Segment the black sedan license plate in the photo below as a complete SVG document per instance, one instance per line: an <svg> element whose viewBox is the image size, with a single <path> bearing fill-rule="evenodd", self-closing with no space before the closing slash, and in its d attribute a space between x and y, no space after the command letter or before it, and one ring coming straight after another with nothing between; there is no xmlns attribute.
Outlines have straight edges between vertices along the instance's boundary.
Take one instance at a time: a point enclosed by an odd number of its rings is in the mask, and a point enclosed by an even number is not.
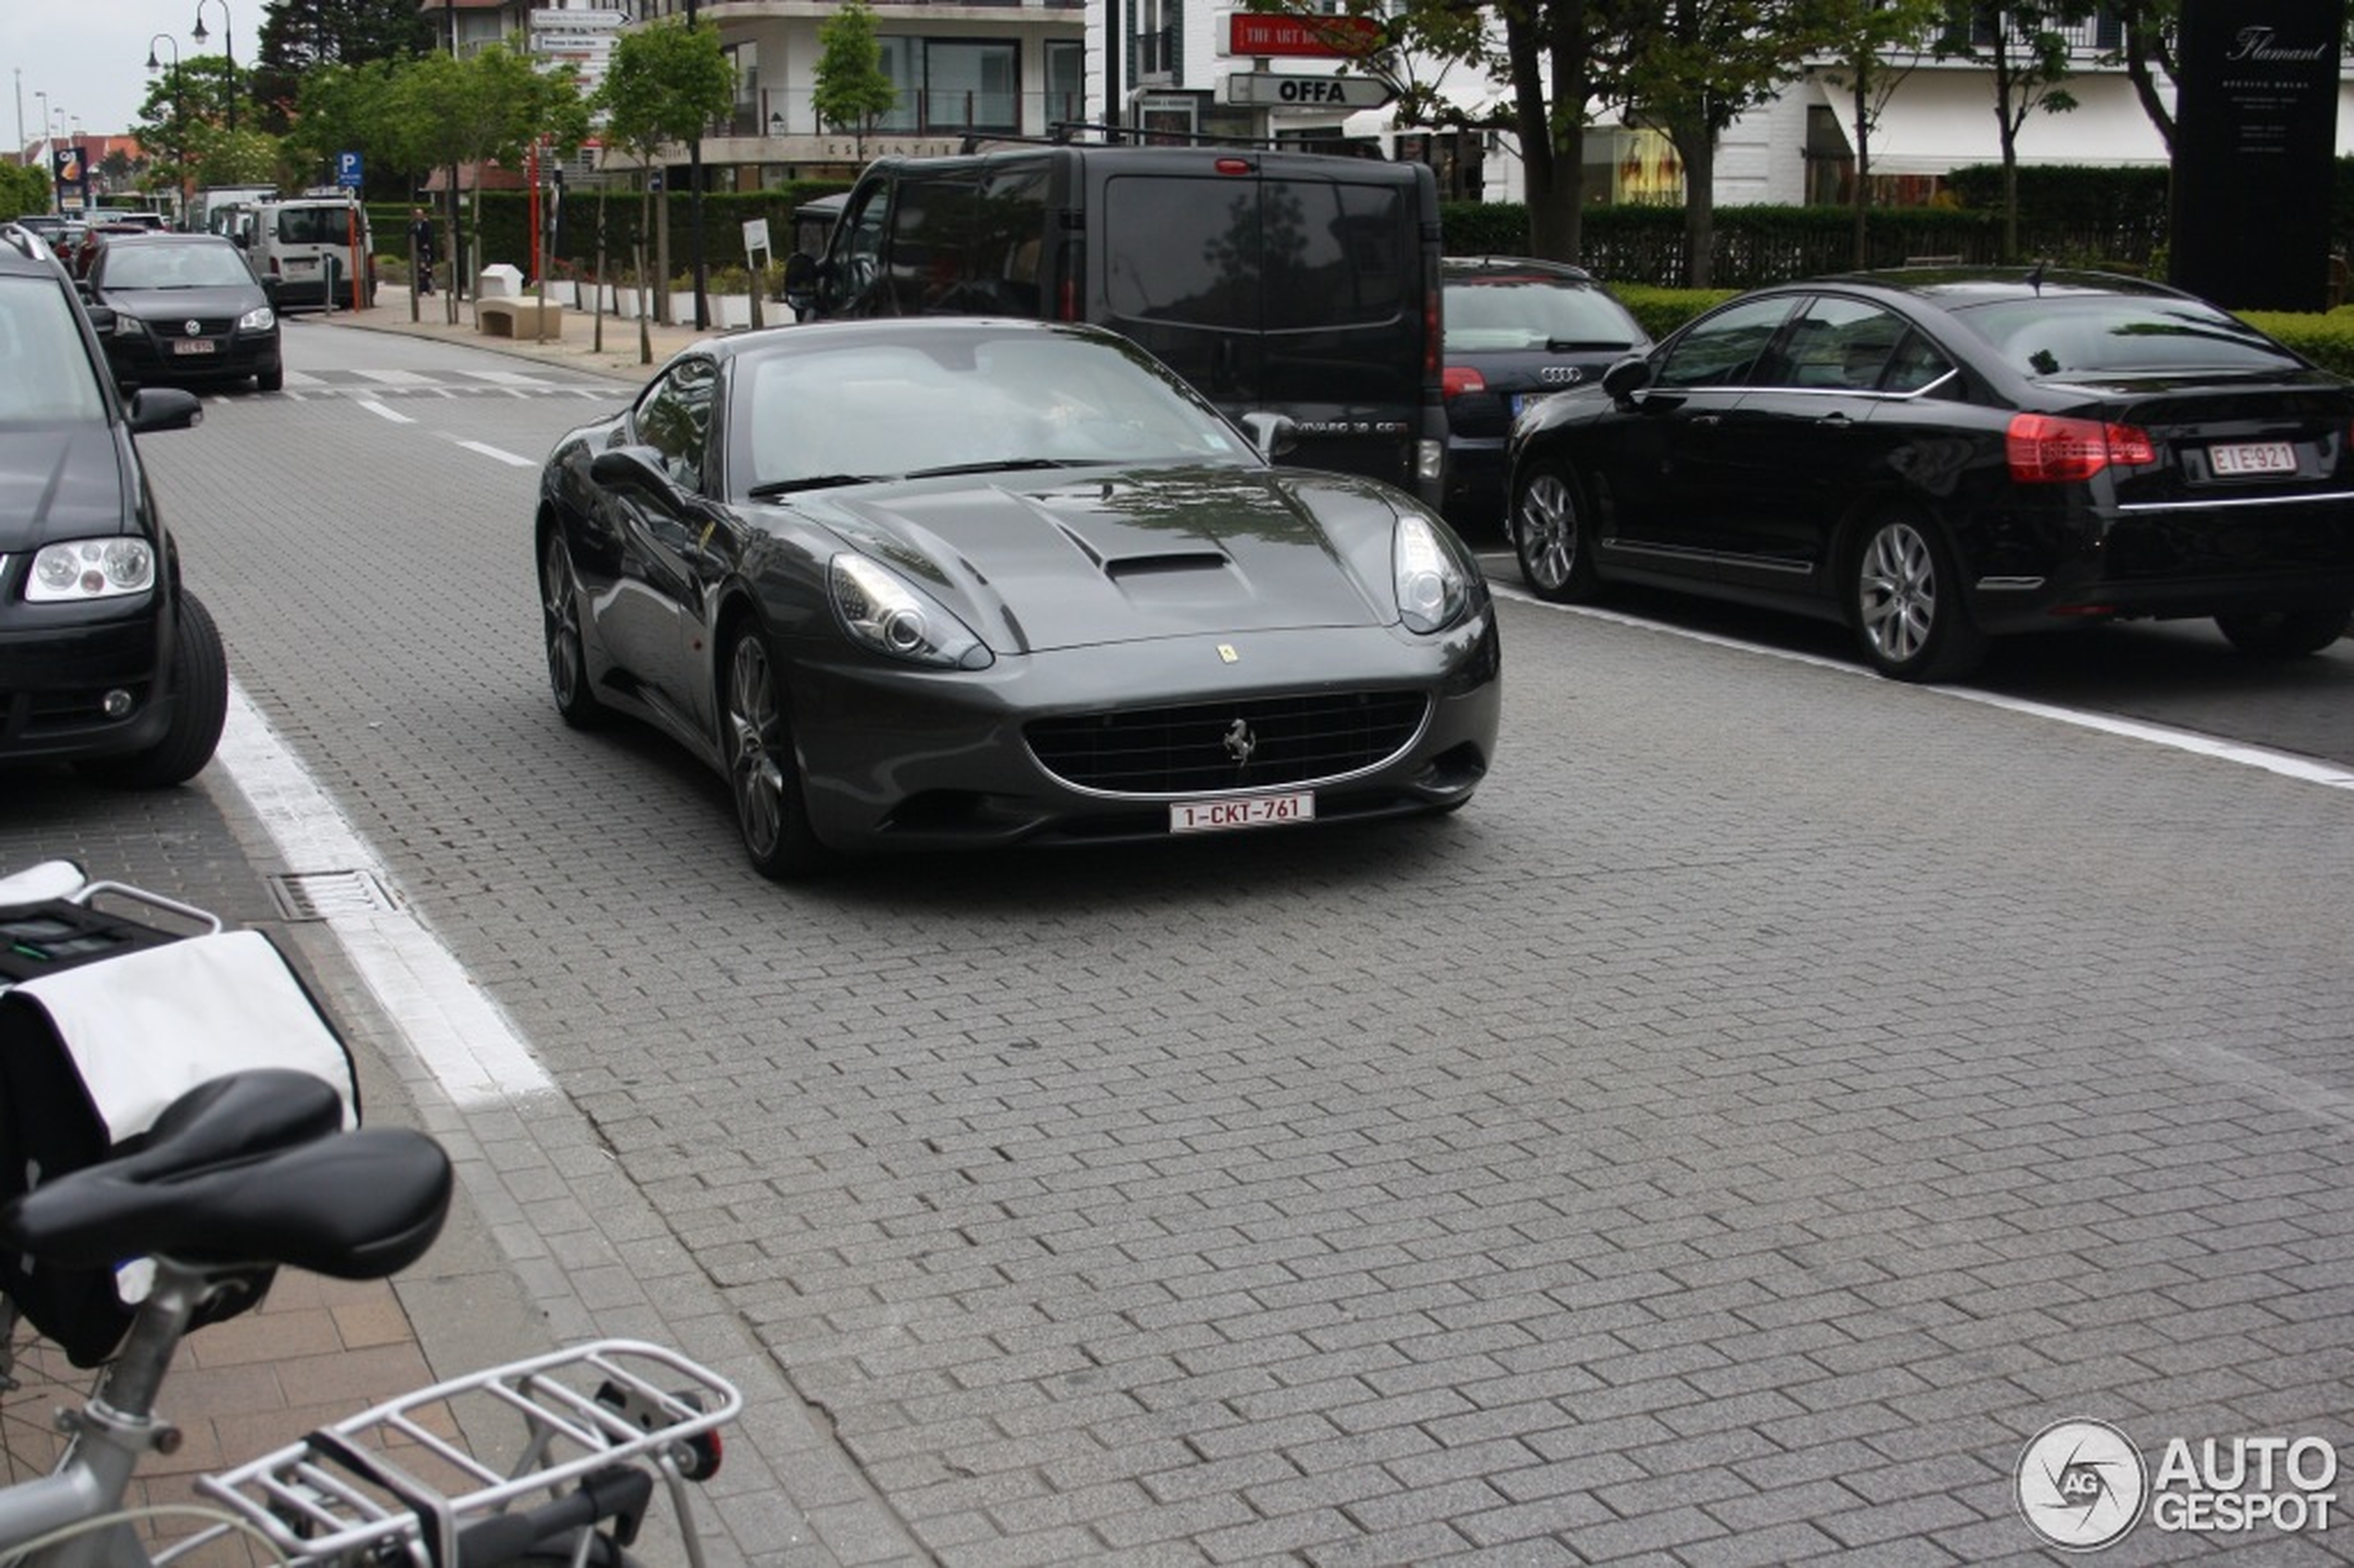
<svg viewBox="0 0 2354 1568"><path fill-rule="evenodd" d="M201 338L173 340L172 352L177 355L205 355L216 352L216 345L212 340Z"/></svg>
<svg viewBox="0 0 2354 1568"><path fill-rule="evenodd" d="M2297 457L2291 445L2285 441L2216 444L2208 449L2209 460L2215 473L2221 477L2296 473L2297 467Z"/></svg>
<svg viewBox="0 0 2354 1568"><path fill-rule="evenodd" d="M1172 833L1219 830L1313 821L1315 798L1312 792L1298 792L1171 803L1170 828Z"/></svg>

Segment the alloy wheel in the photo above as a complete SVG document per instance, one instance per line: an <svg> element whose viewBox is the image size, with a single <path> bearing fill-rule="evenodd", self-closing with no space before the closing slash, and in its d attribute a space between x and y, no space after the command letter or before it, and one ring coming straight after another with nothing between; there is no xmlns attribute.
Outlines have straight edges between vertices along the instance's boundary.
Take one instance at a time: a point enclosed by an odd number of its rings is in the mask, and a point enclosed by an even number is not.
<svg viewBox="0 0 2354 1568"><path fill-rule="evenodd" d="M1856 592L1863 632L1883 663L1892 667L1909 666L1920 658L1937 625L1939 584L1930 543L1917 528L1905 521L1891 521L1873 534L1860 562Z"/></svg>
<svg viewBox="0 0 2354 1568"><path fill-rule="evenodd" d="M1578 550L1576 503L1566 477L1550 471L1535 474L1524 491L1515 522L1516 551L1532 589L1547 597L1561 592L1571 581L1577 565Z"/></svg>
<svg viewBox="0 0 2354 1568"><path fill-rule="evenodd" d="M551 689L559 710L569 714L578 703L586 673L576 589L560 534L550 532L542 569L543 612Z"/></svg>
<svg viewBox="0 0 2354 1568"><path fill-rule="evenodd" d="M775 855L784 830L784 770L778 752L780 730L774 679L766 653L756 632L747 631L738 638L730 665L728 709L731 745L729 766L730 784L744 841L756 861Z"/></svg>

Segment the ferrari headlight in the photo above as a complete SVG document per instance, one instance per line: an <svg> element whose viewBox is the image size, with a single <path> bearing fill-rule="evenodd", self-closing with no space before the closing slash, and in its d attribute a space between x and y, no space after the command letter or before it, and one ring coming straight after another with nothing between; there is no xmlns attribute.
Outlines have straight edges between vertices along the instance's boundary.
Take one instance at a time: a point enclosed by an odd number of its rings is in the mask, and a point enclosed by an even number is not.
<svg viewBox="0 0 2354 1568"><path fill-rule="evenodd" d="M1428 522L1418 515L1401 516L1394 537L1393 563L1397 600L1401 618L1410 631L1427 634L1446 629L1462 617L1470 600L1470 586L1465 575Z"/></svg>
<svg viewBox="0 0 2354 1568"><path fill-rule="evenodd" d="M274 314L272 308L265 305L247 311L239 318L236 324L239 330L261 331L270 329L274 323Z"/></svg>
<svg viewBox="0 0 2354 1568"><path fill-rule="evenodd" d="M993 663L993 655L961 621L928 595L872 561L846 552L831 559L829 574L829 589L838 614L853 639L872 651L892 658L935 667L981 670Z"/></svg>
<svg viewBox="0 0 2354 1568"><path fill-rule="evenodd" d="M33 557L25 595L30 602L54 602L118 597L146 591L155 586L155 553L150 544L142 538L120 536L52 544L39 550Z"/></svg>

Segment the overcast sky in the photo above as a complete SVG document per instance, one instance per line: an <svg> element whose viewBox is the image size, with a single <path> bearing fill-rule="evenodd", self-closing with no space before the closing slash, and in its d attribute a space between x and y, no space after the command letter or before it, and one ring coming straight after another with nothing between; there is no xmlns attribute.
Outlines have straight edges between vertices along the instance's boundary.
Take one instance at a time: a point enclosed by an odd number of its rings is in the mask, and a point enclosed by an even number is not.
<svg viewBox="0 0 2354 1568"><path fill-rule="evenodd" d="M0 66L8 75L0 85L11 96L0 105L0 137L15 137L21 125L20 145L39 139L43 92L51 112L63 111L69 135L75 120L87 136L125 133L134 121L150 81L145 67L151 47L168 68L175 44L181 59L222 53L223 0L200 0L208 42L198 46L191 37L199 0L0 0ZM236 60L249 67L254 61L264 8L262 0L225 0L228 29ZM170 42L151 43L157 33L168 34Z"/></svg>

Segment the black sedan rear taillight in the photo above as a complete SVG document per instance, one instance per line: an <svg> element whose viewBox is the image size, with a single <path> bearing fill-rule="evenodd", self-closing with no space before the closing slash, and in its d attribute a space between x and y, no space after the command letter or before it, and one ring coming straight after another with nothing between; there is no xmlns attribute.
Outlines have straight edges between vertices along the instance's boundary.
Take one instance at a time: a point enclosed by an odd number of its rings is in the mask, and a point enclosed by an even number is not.
<svg viewBox="0 0 2354 1568"><path fill-rule="evenodd" d="M2006 433L2006 452L2011 479L2019 483L2081 482L2110 466L2146 466L2157 462L2155 446L2147 433L2138 427L2084 419L2020 412L2012 418Z"/></svg>

